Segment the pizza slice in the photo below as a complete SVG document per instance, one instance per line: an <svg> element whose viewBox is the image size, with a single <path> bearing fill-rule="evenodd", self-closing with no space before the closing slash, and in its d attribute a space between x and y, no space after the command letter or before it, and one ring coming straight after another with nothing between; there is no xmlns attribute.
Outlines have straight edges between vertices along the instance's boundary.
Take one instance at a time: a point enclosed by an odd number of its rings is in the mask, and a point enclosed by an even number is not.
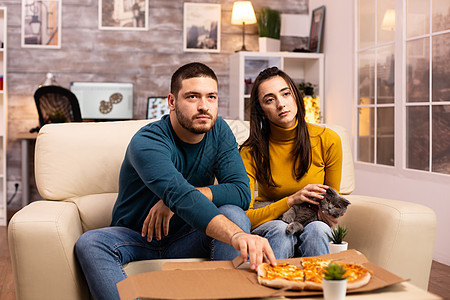
<svg viewBox="0 0 450 300"><path fill-rule="evenodd" d="M322 282L323 274L322 272L324 267L328 266L332 261L331 259L327 259L314 257L303 257L301 260L302 265L305 275L305 289L312 290L322 290Z"/></svg>
<svg viewBox="0 0 450 300"><path fill-rule="evenodd" d="M303 290L305 286L304 279L304 274L303 270L295 266L288 263L281 263L275 266L265 263L259 265L257 269L258 281L261 284L269 287L278 288L283 288L295 290Z"/></svg>
<svg viewBox="0 0 450 300"><path fill-rule="evenodd" d="M372 276L372 271L368 269L361 265L341 262L335 262L338 264L342 266L343 266L344 270L346 270L345 276L347 277L347 290L359 288L367 284L368 284Z"/></svg>

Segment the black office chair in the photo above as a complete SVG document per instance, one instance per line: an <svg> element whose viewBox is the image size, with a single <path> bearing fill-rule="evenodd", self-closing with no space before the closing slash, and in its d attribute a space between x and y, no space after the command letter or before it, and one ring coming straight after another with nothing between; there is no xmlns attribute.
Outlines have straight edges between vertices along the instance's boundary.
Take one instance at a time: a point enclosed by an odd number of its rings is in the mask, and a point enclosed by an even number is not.
<svg viewBox="0 0 450 300"><path fill-rule="evenodd" d="M39 117L40 126L33 131L38 131L40 127L50 123L80 122L82 121L80 108L76 96L68 89L58 86L51 85L49 86L43 86L37 89L34 95L36 105Z"/></svg>

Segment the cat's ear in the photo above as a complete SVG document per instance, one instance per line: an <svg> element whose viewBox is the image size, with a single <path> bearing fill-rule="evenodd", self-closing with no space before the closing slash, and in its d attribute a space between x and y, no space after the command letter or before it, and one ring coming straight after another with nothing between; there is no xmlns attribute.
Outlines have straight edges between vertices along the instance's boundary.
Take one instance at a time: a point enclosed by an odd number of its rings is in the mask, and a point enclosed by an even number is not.
<svg viewBox="0 0 450 300"><path fill-rule="evenodd" d="M351 202L345 198L342 197L343 202L347 205L347 206L351 204Z"/></svg>
<svg viewBox="0 0 450 300"><path fill-rule="evenodd" d="M327 194L330 195L339 195L333 188L329 187L326 191Z"/></svg>

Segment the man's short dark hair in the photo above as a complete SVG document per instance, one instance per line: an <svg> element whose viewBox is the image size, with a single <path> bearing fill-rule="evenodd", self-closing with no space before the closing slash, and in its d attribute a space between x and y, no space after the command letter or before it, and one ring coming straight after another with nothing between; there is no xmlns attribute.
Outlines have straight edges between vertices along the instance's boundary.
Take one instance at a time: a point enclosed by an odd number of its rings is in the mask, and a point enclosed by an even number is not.
<svg viewBox="0 0 450 300"><path fill-rule="evenodd" d="M182 80L199 77L206 77L211 78L218 82L218 80L213 70L204 64L198 62L194 62L182 66L177 70L175 72L172 76L171 83L171 93L176 97L177 97L182 85Z"/></svg>

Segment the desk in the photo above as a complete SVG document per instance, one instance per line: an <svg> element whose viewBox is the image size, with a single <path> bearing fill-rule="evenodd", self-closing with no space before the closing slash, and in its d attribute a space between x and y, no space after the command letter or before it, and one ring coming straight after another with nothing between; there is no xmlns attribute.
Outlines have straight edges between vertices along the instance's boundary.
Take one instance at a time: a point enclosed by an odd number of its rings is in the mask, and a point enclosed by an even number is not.
<svg viewBox="0 0 450 300"><path fill-rule="evenodd" d="M30 181L29 183L30 175L29 166L30 162L29 157L29 145L31 141L35 141L37 137L37 132L32 133L26 132L19 132L17 136L18 139L21 140L21 166L22 188L22 207L26 206L30 201Z"/></svg>

